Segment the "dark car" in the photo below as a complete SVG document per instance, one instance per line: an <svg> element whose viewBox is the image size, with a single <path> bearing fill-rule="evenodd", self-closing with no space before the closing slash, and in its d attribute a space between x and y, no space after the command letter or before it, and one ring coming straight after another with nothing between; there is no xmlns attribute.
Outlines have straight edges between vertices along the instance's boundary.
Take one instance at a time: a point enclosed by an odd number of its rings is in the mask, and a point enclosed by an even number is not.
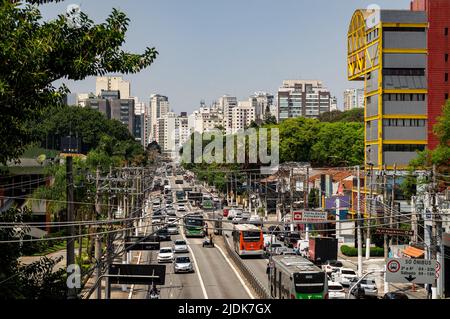
<svg viewBox="0 0 450 319"><path fill-rule="evenodd" d="M297 241L301 239L299 234L297 233L288 233L284 238L284 242L285 246L289 247L290 248L296 248L297 242Z"/></svg>
<svg viewBox="0 0 450 319"><path fill-rule="evenodd" d="M407 295L402 292L389 292L384 295L382 299L397 299L404 300L409 299Z"/></svg>
<svg viewBox="0 0 450 319"><path fill-rule="evenodd" d="M158 237L160 241L170 241L171 239L171 237L167 229L168 228L161 228L156 232L156 236Z"/></svg>

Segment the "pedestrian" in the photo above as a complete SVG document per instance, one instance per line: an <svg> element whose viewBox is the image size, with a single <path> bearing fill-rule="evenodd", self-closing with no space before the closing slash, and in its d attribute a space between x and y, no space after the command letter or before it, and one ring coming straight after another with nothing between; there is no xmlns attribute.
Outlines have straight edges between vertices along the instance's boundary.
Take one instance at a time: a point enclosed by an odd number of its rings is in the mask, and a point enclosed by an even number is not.
<svg viewBox="0 0 450 319"><path fill-rule="evenodd" d="M427 290L426 288L427 292L427 299L432 299L432 286L431 284L427 284Z"/></svg>

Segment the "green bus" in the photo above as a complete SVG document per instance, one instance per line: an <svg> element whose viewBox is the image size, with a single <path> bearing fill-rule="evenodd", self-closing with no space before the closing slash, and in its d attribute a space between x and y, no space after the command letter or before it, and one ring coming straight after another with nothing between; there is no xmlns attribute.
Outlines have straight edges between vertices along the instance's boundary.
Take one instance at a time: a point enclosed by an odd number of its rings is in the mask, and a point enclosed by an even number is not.
<svg viewBox="0 0 450 319"><path fill-rule="evenodd" d="M207 210L214 210L214 205L213 201L209 199L206 199L202 201L202 209Z"/></svg>
<svg viewBox="0 0 450 319"><path fill-rule="evenodd" d="M327 277L324 271L310 261L302 257L289 255L280 255L278 256L273 256L269 274L269 281L271 296L276 299L328 299L328 286Z"/></svg>
<svg viewBox="0 0 450 319"><path fill-rule="evenodd" d="M186 237L204 237L205 235L205 231L204 227L205 225L204 218L202 214L191 214L184 217L184 233Z"/></svg>

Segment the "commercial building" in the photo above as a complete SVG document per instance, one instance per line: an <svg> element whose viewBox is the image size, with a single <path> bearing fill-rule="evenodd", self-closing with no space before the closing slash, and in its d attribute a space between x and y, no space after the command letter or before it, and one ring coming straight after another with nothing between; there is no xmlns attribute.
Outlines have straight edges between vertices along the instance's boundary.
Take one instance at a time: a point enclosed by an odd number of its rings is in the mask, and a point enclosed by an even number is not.
<svg viewBox="0 0 450 319"><path fill-rule="evenodd" d="M365 99L364 94L364 89L346 89L344 92L344 111L348 111L357 108L364 108L364 103Z"/></svg>
<svg viewBox="0 0 450 319"><path fill-rule="evenodd" d="M114 76L112 77L97 77L96 80L96 93L95 91L96 96L100 96L102 91L119 91L122 99L126 99L130 98L130 82L125 80L120 76Z"/></svg>
<svg viewBox="0 0 450 319"><path fill-rule="evenodd" d="M425 12L415 12L407 10L357 10L352 19L348 36L349 45L348 60L348 72L349 80L359 80L364 81L365 91L365 161L367 169L371 166L379 170L386 164L391 170L396 163L397 168L406 167L410 161L416 156L416 151L425 149L426 143L426 121L427 117L426 104L427 85L425 76L427 55L426 42L426 33L427 21Z"/></svg>
<svg viewBox="0 0 450 319"><path fill-rule="evenodd" d="M330 111L332 97L328 89L324 88L321 81L313 80L286 80L278 91L278 120L281 121L290 118L300 117L317 118L320 114Z"/></svg>

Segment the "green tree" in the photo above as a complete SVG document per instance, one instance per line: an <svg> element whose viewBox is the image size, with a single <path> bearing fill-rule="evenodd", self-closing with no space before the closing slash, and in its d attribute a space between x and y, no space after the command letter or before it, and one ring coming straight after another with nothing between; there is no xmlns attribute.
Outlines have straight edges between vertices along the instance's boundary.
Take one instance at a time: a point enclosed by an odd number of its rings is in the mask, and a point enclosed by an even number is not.
<svg viewBox="0 0 450 319"><path fill-rule="evenodd" d="M54 82L60 79L81 80L89 76L97 76L109 73L136 73L152 64L158 53L154 48L147 48L143 54L133 54L122 50L129 21L125 14L114 8L105 23L95 24L86 14L81 13L78 23L74 26L66 15L60 15L54 20L44 22L38 6L29 5L60 1L56 0L28 0L28 5L20 1L5 0L0 2L0 78L0 104L2 112L0 112L0 163L4 164L9 160L19 158L28 144L40 140L30 124L45 116L50 106L61 105L63 97L69 92L64 85L58 88L54 87Z"/></svg>

